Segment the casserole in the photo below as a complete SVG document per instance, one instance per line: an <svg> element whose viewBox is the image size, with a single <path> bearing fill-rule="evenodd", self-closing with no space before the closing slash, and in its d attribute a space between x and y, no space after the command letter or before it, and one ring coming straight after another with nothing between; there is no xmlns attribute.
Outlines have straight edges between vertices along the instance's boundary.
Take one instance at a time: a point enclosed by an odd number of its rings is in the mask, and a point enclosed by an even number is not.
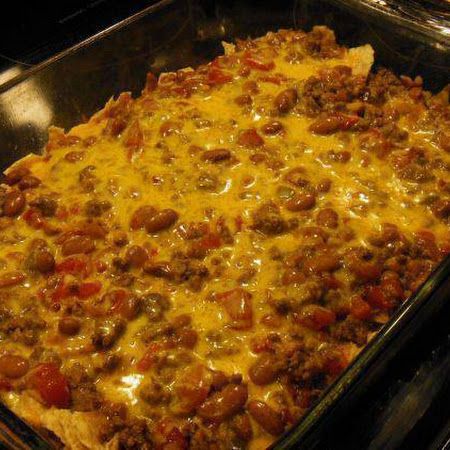
<svg viewBox="0 0 450 450"><path fill-rule="evenodd" d="M46 119L48 122L49 118L49 110L48 108L46 109L44 104L41 108L40 112L40 116L35 114L34 118L38 117L37 118L42 120L41 124L42 123L45 123ZM441 280L441 278L439 278L439 271L434 281L435 283L439 284ZM403 314L405 314L405 311L409 311L411 314L412 308L411 310L412 306L409 305L404 309ZM376 348L375 344L373 344L370 348L370 345L365 355L370 354L369 350L372 348L372 352L374 348ZM387 334L384 336L389 336L389 328L386 328L385 331ZM413 300L412 305L418 305ZM358 366L357 362L353 367L354 368ZM363 359L358 360L362 362ZM363 357L364 353L361 357L362 359ZM350 371L347 373L350 373L351 369ZM323 402L322 405L324 404Z"/></svg>

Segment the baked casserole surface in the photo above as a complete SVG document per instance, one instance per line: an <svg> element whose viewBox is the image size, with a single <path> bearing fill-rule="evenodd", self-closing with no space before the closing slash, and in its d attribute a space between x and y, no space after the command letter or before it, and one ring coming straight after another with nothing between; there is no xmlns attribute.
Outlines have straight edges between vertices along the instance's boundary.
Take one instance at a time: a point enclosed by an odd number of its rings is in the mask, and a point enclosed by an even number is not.
<svg viewBox="0 0 450 450"><path fill-rule="evenodd" d="M0 191L0 398L15 412L35 426L50 431L65 447L73 449L263 449L299 420L403 302L407 301L450 250L450 113L448 88L435 95L423 90L421 78L398 77L383 68L372 72L373 50L369 45L348 49L337 44L332 30L317 26L310 32L283 30L255 39L224 45L225 53L206 65L149 77L139 99L124 92L84 123L68 132L52 127L44 154L27 156L7 170Z"/></svg>

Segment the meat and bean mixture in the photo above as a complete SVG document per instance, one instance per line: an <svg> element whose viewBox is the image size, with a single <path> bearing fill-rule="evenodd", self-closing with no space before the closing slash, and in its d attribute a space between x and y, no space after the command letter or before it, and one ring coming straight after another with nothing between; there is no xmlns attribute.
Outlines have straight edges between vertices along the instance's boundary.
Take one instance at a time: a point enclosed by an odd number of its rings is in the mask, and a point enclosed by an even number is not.
<svg viewBox="0 0 450 450"><path fill-rule="evenodd" d="M51 429L67 447L77 449L76 430L90 428L93 448L196 450L263 449L299 420L403 302L418 288L450 250L450 123L449 88L435 95L423 90L421 77L397 76L383 68L372 72L373 52L370 46L348 49L337 44L332 30L317 26L310 32L281 30L258 39L225 44L226 54L201 67L155 76L151 74L139 99L123 93L85 123L67 132L52 127L44 156L28 156L7 170L0 191L0 394L6 404L36 425ZM35 414L26 414L26 401L32 403Z"/></svg>

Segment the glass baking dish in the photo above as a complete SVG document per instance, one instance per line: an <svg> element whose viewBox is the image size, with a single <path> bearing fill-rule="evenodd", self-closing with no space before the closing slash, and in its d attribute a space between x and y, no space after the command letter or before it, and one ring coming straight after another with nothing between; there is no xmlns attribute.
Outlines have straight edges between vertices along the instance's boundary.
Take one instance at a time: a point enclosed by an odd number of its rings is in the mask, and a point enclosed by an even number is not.
<svg viewBox="0 0 450 450"><path fill-rule="evenodd" d="M399 74L424 76L426 88L436 91L450 81L450 11L446 2L433 1L425 8L422 3L372 0L300 0L279 2L263 0L257 3L250 1L163 0L41 64L26 70L13 66L0 75L0 169L4 169L16 160L31 152L39 153L46 143L48 125L69 128L81 122L101 108L110 97L124 91L139 93L143 86L147 72L160 73L207 62L221 52L221 41L232 41L236 38L255 37L280 28L301 28L306 30L317 24L324 24L334 29L341 43L353 46L369 43L375 48L377 64L390 68ZM386 365L424 324L443 307L450 291L450 258L446 258L412 298L403 305L332 386L328 388L319 401L297 425L283 435L273 446L277 449L303 449L320 448L320 436L330 430L335 420L342 416L383 370ZM0 448L49 448L53 445L0 404Z"/></svg>

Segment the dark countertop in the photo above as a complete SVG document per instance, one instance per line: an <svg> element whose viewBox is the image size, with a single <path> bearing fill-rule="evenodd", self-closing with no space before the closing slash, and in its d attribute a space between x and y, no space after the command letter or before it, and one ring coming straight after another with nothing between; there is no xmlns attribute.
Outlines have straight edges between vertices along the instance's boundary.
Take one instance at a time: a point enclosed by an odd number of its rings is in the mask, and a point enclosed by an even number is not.
<svg viewBox="0 0 450 450"><path fill-rule="evenodd" d="M398 354L380 379L342 420L336 430L324 439L320 448L334 450L391 450L450 449L450 302L439 315L423 326L422 330L404 351ZM18 61L24 67L35 64L155 2L148 0L123 1L105 0L68 0L58 4L48 1L39 2L39 8L26 8L19 2L9 4L10 10L0 18L1 49L0 54L0 72Z"/></svg>

